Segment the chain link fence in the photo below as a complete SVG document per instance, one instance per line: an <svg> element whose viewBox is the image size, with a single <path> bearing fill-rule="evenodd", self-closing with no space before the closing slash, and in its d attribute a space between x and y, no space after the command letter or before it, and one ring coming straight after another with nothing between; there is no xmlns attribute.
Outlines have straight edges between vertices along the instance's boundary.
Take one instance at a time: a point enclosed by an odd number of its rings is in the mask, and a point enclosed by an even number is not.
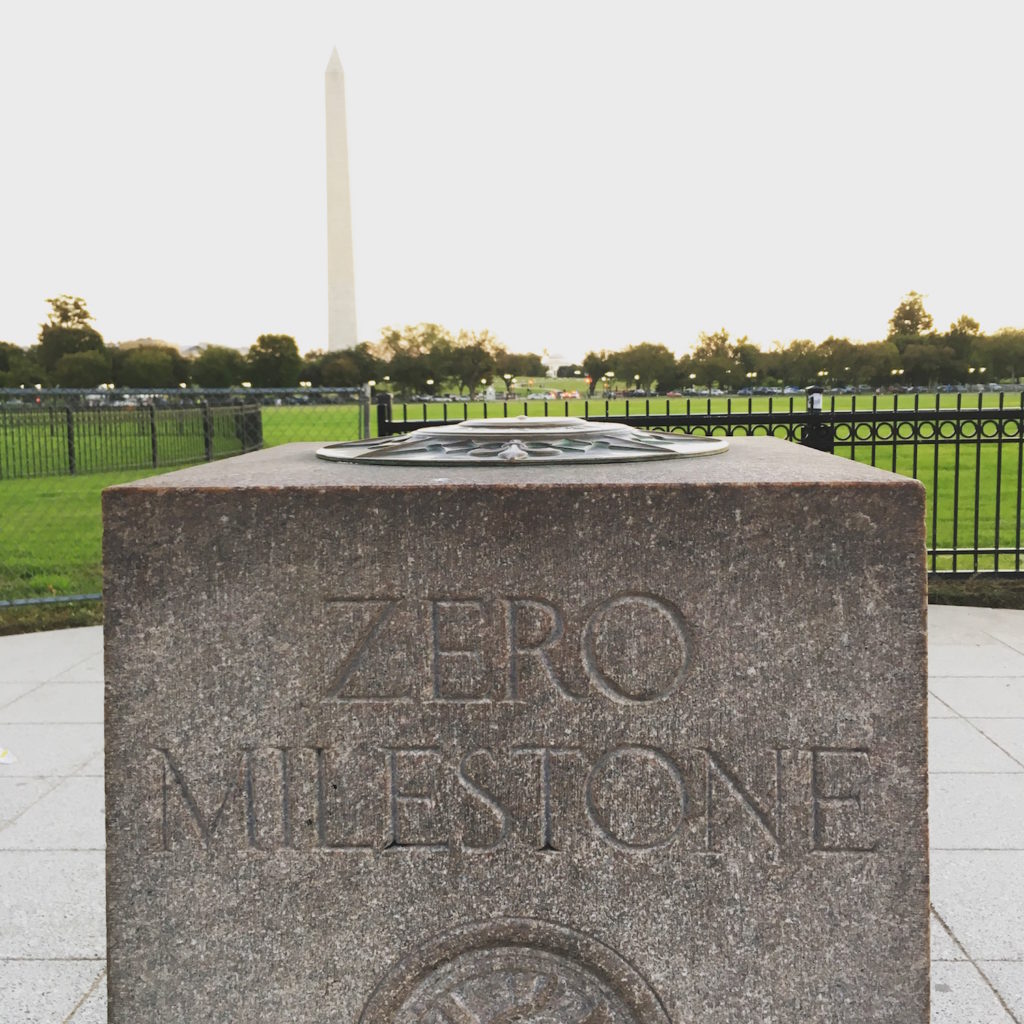
<svg viewBox="0 0 1024 1024"><path fill-rule="evenodd" d="M98 598L102 584L101 493L105 487L176 468L293 441L342 441L368 436L371 428L370 399L362 389L278 389L82 390L0 389L0 609Z"/></svg>

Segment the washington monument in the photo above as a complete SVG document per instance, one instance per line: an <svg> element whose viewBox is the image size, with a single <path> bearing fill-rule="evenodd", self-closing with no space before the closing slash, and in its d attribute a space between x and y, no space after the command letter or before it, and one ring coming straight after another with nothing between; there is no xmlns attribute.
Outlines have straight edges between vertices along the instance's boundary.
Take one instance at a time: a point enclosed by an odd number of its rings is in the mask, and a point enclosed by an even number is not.
<svg viewBox="0 0 1024 1024"><path fill-rule="evenodd" d="M344 76L340 59L336 47L332 52L325 74L326 123L328 327L328 351L351 348L358 344L356 321L354 272L349 183Z"/></svg>

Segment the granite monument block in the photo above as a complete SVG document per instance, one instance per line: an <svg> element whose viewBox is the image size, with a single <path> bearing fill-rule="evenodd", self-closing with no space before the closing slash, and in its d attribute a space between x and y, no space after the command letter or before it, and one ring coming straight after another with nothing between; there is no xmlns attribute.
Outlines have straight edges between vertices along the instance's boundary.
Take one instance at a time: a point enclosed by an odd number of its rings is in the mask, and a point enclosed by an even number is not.
<svg viewBox="0 0 1024 1024"><path fill-rule="evenodd" d="M624 465L433 467L338 466L315 459L315 445L290 445L109 489L105 496L107 890L110 1024L499 1024L927 1024L928 1014L924 493L916 482L776 440L735 438L726 456Z"/></svg>

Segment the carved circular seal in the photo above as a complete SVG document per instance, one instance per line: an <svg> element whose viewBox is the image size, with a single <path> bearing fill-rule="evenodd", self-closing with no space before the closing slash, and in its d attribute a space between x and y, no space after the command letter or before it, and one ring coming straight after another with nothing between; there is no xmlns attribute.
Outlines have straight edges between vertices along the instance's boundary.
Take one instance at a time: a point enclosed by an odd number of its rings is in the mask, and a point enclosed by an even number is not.
<svg viewBox="0 0 1024 1024"><path fill-rule="evenodd" d="M635 969L610 948L575 931L532 919L507 919L469 925L435 939L397 963L374 990L360 1018L360 1024L669 1024L669 1018L657 997Z"/></svg>
<svg viewBox="0 0 1024 1024"><path fill-rule="evenodd" d="M705 437L640 430L625 424L568 417L520 417L474 419L443 425L423 427L402 435L327 445L316 452L317 457L331 461L394 465L501 465L557 463L563 464L625 462L712 455L726 451L729 441L720 437Z"/></svg>

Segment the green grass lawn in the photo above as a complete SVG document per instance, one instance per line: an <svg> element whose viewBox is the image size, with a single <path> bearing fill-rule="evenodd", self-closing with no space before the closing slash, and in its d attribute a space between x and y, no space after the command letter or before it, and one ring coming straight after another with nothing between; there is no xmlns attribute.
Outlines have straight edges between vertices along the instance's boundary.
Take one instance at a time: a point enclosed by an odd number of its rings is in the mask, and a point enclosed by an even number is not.
<svg viewBox="0 0 1024 1024"><path fill-rule="evenodd" d="M101 586L101 492L105 487L155 474L136 471L0 481L0 600L99 592Z"/></svg>
<svg viewBox="0 0 1024 1024"><path fill-rule="evenodd" d="M139 470L26 479L0 479L0 600L97 592L101 584L100 493L105 486L153 474L152 470ZM922 480L928 490L928 543L930 547L973 546L976 532L980 546L1018 549L1018 519L1022 485L1019 444L966 442L942 447L937 459L934 447L920 446L915 457L912 446L862 446L854 454L859 461L868 462ZM268 446L294 441L336 441L356 439L359 431L359 408L352 405L330 406L268 406L263 409L264 442ZM965 409L998 407L1001 396L1005 407L1019 408L1020 394L940 395L940 408L956 408L958 398ZM974 558L939 555L935 567L965 571L994 568L993 554ZM434 403L425 406L430 420L463 416L463 405ZM729 399L689 399L691 413L728 411ZM857 397L856 409L892 409L895 396ZM608 403L609 414L625 414L625 399ZM686 412L687 399L668 400L671 412ZM487 416L500 416L506 411L501 403L488 403ZM583 415L583 400L569 402L568 415ZM899 408L914 408L914 396L896 396ZM666 399L651 399L650 412L665 412ZM529 402L529 415L543 415L544 402ZM935 408L936 396L919 396L922 409ZM1000 555L999 568L1015 567L1014 555ZM565 403L548 403L549 414L566 414ZM836 409L852 408L851 398L837 395ZM773 408L779 412L789 408L790 399L775 398ZM646 400L630 399L630 412L643 411ZM483 403L470 404L469 416L483 416ZM768 411L768 399L755 399L753 411ZM409 418L419 419L424 406L408 406ZM591 415L605 412L604 402L590 404ZM746 409L746 399L732 399L732 409ZM794 411L804 411L802 395L793 400ZM521 404L507 407L510 414L521 413ZM837 454L851 456L850 448L837 447Z"/></svg>

